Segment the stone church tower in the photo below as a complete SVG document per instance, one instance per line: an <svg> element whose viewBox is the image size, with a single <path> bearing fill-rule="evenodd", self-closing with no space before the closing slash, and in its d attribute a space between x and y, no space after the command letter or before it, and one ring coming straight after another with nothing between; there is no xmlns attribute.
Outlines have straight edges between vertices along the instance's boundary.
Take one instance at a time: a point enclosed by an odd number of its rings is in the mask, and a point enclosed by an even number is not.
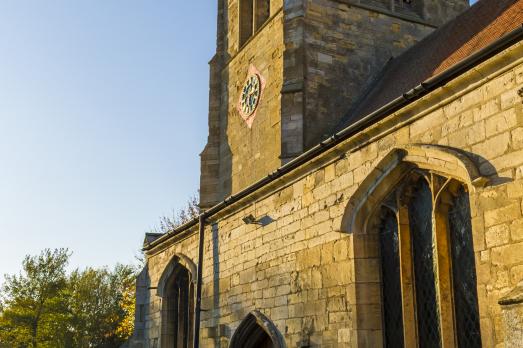
<svg viewBox="0 0 523 348"><path fill-rule="evenodd" d="M217 53L211 61L209 124L208 142L201 156L201 170L200 201L203 208L209 207L265 176L333 133L342 118L372 85L372 81L391 58L396 56L468 7L468 0L218 0ZM255 81L259 86L259 95L251 96L251 105L240 105L243 91L245 103L249 97L244 88L248 76L259 76Z"/></svg>

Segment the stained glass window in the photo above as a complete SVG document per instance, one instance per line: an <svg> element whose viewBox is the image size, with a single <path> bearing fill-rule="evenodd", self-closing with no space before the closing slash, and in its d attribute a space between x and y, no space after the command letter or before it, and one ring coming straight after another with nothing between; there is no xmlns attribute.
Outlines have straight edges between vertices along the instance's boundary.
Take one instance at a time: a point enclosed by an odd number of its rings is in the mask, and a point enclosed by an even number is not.
<svg viewBox="0 0 523 348"><path fill-rule="evenodd" d="M403 335L402 307L399 248L398 224L396 216L394 212L387 208L383 208L379 234L381 253L381 277L383 293L383 311L385 330L384 338L386 347L402 347L404 342Z"/></svg>
<svg viewBox="0 0 523 348"><path fill-rule="evenodd" d="M458 191L449 214L449 225L451 241L452 265L456 327L458 343L458 347L481 347L481 340L477 297L475 263L473 249L472 230L468 194L461 185Z"/></svg>
<svg viewBox="0 0 523 348"><path fill-rule="evenodd" d="M415 281L418 334L419 335L420 347L439 347L441 343L437 306L433 245L432 194L427 182L422 178L418 180L414 189L413 196L409 204L409 221L412 238L413 257Z"/></svg>
<svg viewBox="0 0 523 348"><path fill-rule="evenodd" d="M420 347L441 347L444 342L454 342L459 347L481 347L481 341L476 284L476 276L469 197L465 187L454 180L428 173L413 172L405 178L405 184L399 186L383 201L379 213L378 227L381 265L383 336L385 347L403 347L406 342L416 343ZM398 212L390 208L392 202L399 202L403 225L399 224ZM441 318L440 308L454 307L450 317ZM450 260L451 267L446 266L446 254ZM451 325L442 325L443 321L450 321ZM439 303L440 299L453 303ZM416 325L407 325L407 321Z"/></svg>

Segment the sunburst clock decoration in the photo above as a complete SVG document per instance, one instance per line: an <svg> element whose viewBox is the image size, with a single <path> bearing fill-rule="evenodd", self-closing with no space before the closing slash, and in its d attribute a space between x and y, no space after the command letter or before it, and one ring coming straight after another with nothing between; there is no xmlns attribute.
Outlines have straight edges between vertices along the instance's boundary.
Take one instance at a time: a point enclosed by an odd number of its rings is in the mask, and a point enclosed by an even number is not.
<svg viewBox="0 0 523 348"><path fill-rule="evenodd" d="M254 65L250 65L247 77L240 93L238 104L238 110L240 115L246 123L249 129L251 128L256 115L259 104L262 97L265 84L265 79Z"/></svg>

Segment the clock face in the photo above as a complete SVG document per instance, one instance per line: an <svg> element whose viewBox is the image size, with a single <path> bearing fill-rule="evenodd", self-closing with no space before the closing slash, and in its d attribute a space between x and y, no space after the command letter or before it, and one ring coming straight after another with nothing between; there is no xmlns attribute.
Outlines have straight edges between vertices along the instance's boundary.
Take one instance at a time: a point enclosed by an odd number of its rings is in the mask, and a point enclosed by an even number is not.
<svg viewBox="0 0 523 348"><path fill-rule="evenodd" d="M247 79L242 89L240 100L240 109L242 116L247 117L251 116L255 112L260 100L262 87L260 77L258 74L251 74Z"/></svg>

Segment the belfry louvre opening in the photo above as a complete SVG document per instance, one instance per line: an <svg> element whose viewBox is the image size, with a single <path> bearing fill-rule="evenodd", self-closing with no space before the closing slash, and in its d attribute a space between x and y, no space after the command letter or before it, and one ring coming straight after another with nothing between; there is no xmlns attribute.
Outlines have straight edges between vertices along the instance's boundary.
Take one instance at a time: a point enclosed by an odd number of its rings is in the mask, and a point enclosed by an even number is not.
<svg viewBox="0 0 523 348"><path fill-rule="evenodd" d="M481 347L478 306L469 198L466 187L456 180L425 171L411 170L379 206L372 219L368 233L377 233L379 240L381 272L383 340L386 347L398 347L416 345L423 347L439 347L449 345L463 347Z"/></svg>
<svg viewBox="0 0 523 348"><path fill-rule="evenodd" d="M240 24L239 26L240 30L240 46L243 46L263 25L270 17L270 0L240 0L239 16Z"/></svg>

